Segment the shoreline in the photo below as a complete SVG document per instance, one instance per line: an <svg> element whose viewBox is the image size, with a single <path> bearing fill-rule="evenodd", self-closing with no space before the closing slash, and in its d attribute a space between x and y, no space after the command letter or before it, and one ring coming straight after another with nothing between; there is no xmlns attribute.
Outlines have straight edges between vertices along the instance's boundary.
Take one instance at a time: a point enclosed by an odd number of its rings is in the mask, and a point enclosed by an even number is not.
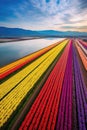
<svg viewBox="0 0 87 130"><path fill-rule="evenodd" d="M14 42L18 41L31 40L38 39L51 38L79 38L83 39L83 41L87 42L87 37L73 37L65 36L67 37L61 36L62 37L58 36L40 36L42 37L38 36L34 36L36 37L14 37L4 38L0 38L0 43Z"/></svg>
<svg viewBox="0 0 87 130"><path fill-rule="evenodd" d="M22 38L24 37L20 38L0 38L0 43L15 42L18 41L29 40L40 39L45 37L30 37L24 38L26 37Z"/></svg>

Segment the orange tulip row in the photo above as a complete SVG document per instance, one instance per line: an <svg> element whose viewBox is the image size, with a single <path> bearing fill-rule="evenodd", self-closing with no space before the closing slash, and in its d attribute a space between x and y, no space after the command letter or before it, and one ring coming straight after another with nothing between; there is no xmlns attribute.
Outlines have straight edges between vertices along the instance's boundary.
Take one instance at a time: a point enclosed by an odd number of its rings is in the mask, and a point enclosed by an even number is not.
<svg viewBox="0 0 87 130"><path fill-rule="evenodd" d="M85 69L87 70L87 58L83 51L82 50L79 46L80 45L76 44L76 47L80 56L81 59Z"/></svg>

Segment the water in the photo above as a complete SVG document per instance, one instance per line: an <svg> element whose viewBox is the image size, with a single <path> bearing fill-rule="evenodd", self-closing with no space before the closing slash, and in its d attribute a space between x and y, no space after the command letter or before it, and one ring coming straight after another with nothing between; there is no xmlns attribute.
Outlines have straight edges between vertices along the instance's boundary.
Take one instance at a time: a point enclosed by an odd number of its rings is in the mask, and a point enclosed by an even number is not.
<svg viewBox="0 0 87 130"><path fill-rule="evenodd" d="M44 39L36 39L32 40L18 41L14 42L0 43L0 67L2 67L12 62L25 56L39 50L52 44L58 41L60 41L64 39L65 38L48 38Z"/></svg>

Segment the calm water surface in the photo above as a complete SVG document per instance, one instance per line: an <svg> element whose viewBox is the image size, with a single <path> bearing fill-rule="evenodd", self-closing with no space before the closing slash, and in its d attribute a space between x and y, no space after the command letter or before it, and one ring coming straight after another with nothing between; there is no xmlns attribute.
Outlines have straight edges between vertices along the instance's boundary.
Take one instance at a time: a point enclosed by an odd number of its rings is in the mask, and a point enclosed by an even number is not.
<svg viewBox="0 0 87 130"><path fill-rule="evenodd" d="M25 56L39 50L52 44L58 41L60 41L64 39L65 38L48 38L44 39L38 39L30 40L20 41L14 42L0 43L0 67L4 66L12 62Z"/></svg>

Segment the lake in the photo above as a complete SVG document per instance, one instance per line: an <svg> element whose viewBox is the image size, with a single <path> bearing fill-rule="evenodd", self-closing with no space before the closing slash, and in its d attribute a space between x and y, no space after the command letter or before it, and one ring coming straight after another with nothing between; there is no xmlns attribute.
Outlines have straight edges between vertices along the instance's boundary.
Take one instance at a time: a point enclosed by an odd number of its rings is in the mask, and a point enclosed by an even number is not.
<svg viewBox="0 0 87 130"><path fill-rule="evenodd" d="M10 63L23 57L34 52L39 50L52 44L58 41L60 41L64 39L65 38L46 38L44 39L36 39L30 40L18 41L14 42L0 43L0 67L2 67Z"/></svg>

